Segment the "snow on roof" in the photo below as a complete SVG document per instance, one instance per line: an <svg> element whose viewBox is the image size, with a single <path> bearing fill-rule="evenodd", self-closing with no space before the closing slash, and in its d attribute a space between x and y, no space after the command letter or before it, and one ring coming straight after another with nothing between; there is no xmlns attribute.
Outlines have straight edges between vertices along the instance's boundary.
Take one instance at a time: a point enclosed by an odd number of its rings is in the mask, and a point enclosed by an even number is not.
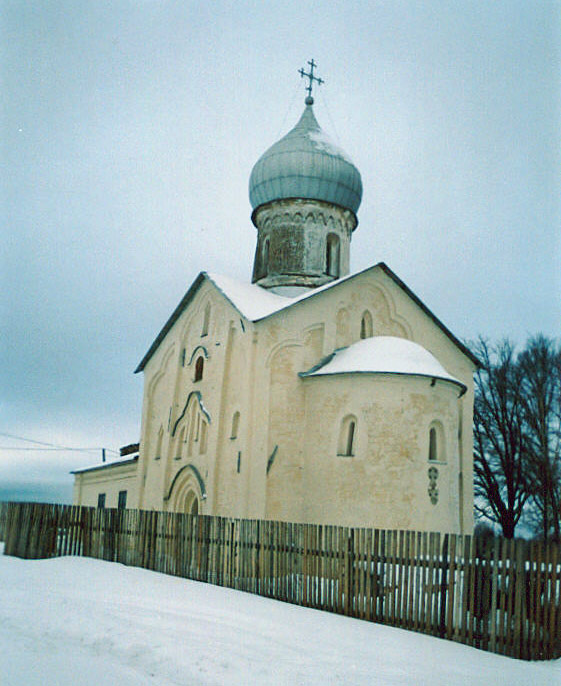
<svg viewBox="0 0 561 686"><path fill-rule="evenodd" d="M265 289L261 286L239 281L227 276L211 273L205 274L236 308L242 314L251 321L257 321L288 307L337 285L357 275L357 273L351 274L308 291L294 297L281 296Z"/></svg>
<svg viewBox="0 0 561 686"><path fill-rule="evenodd" d="M465 391L466 387L462 382L450 375L435 357L422 346L407 339L390 336L377 336L359 341L345 348L340 349L307 372L301 373L302 377L347 373L371 373L402 374L437 378L457 384Z"/></svg>
<svg viewBox="0 0 561 686"><path fill-rule="evenodd" d="M126 457L120 458L107 462L99 463L71 471L70 474L76 474L89 471L104 469L112 467L120 466L135 462L138 460L138 453L131 458L128 454Z"/></svg>
<svg viewBox="0 0 561 686"><path fill-rule="evenodd" d="M447 328L385 263L379 262L371 267L342 277L294 297L281 296L254 284L239 281L230 277L213 273L201 272L191 286L163 327L136 369L135 373L142 371L146 364L181 314L191 301L205 279L209 279L216 287L238 311L241 315L250 321L256 322L314 296L340 285L345 282L375 269L379 269L397 284L432 320L445 334L475 365L479 365L478 360L469 349L450 332Z"/></svg>
<svg viewBox="0 0 561 686"><path fill-rule="evenodd" d="M215 285L245 317L251 321L262 319L279 310L289 306L294 302L293 298L278 295L256 285L246 282L242 282L227 276L207 272L208 277Z"/></svg>

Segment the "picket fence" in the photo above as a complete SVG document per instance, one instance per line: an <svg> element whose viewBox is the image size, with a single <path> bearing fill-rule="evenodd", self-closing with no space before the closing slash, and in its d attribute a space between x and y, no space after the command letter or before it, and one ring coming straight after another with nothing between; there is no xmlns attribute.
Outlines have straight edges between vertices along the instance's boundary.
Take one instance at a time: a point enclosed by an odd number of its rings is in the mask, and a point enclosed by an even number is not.
<svg viewBox="0 0 561 686"><path fill-rule="evenodd" d="M137 566L173 575L237 589L284 601L428 634L509 656L531 660L561 658L561 546L495 538L485 540L465 535L369 529L191 515L141 510L123 510L26 503L0 504L0 536L4 534L5 554L28 558L45 558L64 555L81 555Z"/></svg>

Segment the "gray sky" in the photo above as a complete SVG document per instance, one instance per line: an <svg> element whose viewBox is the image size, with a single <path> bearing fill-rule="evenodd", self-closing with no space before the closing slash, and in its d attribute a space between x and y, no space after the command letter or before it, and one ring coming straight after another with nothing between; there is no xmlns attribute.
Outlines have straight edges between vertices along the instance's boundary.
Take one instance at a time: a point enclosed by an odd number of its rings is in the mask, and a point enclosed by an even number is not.
<svg viewBox="0 0 561 686"><path fill-rule="evenodd" d="M326 83L316 96L316 115L321 126L350 154L363 175L364 195L351 250L352 272L383 259L459 338L509 336L520 343L533 333L558 335L560 327L561 255L560 243L561 3L532 1L428 2L307 2L205 2L141 0L27 2L0 0L0 64L2 81L1 264L0 432L69 447L116 449L139 438L142 379L132 371L198 272L204 269L250 280L256 233L251 223L247 186L251 168L263 151L294 125L303 109L304 85L297 72L313 56ZM70 498L68 470L98 461L100 452L9 450L33 445L0 435L0 497Z"/></svg>

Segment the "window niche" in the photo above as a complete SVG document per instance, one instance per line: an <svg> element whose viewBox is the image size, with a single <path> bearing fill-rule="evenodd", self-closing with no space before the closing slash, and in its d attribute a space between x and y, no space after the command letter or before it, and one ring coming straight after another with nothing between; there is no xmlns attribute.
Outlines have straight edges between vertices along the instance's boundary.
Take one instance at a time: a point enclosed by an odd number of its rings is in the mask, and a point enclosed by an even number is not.
<svg viewBox="0 0 561 686"><path fill-rule="evenodd" d="M237 438L238 434L239 427L240 415L239 411L237 411L233 414L232 421L231 433L230 437L232 440Z"/></svg>
<svg viewBox="0 0 561 686"><path fill-rule="evenodd" d="M339 274L340 250L340 242L339 237L335 234L331 233L327 235L326 250L326 274L333 277L338 278Z"/></svg>
<svg viewBox="0 0 561 686"><path fill-rule="evenodd" d="M200 381L203 379L204 365L204 358L201 354L197 359L195 363L194 383Z"/></svg>
<svg viewBox="0 0 561 686"><path fill-rule="evenodd" d="M373 336L373 324L372 317L369 311L367 309L363 314L361 319L360 334L360 338L363 339L369 338Z"/></svg>
<svg viewBox="0 0 561 686"><path fill-rule="evenodd" d="M200 426L199 452L201 454L206 453L207 447L207 438L208 432L207 425L206 421L202 420L201 419Z"/></svg>
<svg viewBox="0 0 561 686"><path fill-rule="evenodd" d="M207 303L204 310L202 330L201 331L201 338L208 335L210 319L211 308L210 303Z"/></svg>
<svg viewBox="0 0 561 686"><path fill-rule="evenodd" d="M357 421L355 415L347 415L342 421L340 429L337 454L340 456L350 457L354 456L356 440L356 431Z"/></svg>
<svg viewBox="0 0 561 686"><path fill-rule="evenodd" d="M443 425L437 421L431 424L429 428L428 462L446 462L446 458L444 434Z"/></svg>

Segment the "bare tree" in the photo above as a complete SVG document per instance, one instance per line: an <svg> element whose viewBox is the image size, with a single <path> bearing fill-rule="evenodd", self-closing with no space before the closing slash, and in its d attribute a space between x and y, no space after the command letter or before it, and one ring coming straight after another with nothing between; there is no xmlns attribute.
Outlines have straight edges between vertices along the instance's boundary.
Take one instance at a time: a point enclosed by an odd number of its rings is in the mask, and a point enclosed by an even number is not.
<svg viewBox="0 0 561 686"><path fill-rule="evenodd" d="M557 346L554 341L541 335L530 339L518 359L522 375L522 399L528 461L531 472L528 487L530 498L529 517L545 540L550 538L561 543L561 346Z"/></svg>
<svg viewBox="0 0 561 686"><path fill-rule="evenodd" d="M506 538L513 538L516 526L522 516L525 505L530 495L528 491L528 474L523 423L522 368L517 362L513 346L506 340L493 347L480 337L475 350L481 364L475 376L474 435L474 482L476 511L498 524Z"/></svg>

